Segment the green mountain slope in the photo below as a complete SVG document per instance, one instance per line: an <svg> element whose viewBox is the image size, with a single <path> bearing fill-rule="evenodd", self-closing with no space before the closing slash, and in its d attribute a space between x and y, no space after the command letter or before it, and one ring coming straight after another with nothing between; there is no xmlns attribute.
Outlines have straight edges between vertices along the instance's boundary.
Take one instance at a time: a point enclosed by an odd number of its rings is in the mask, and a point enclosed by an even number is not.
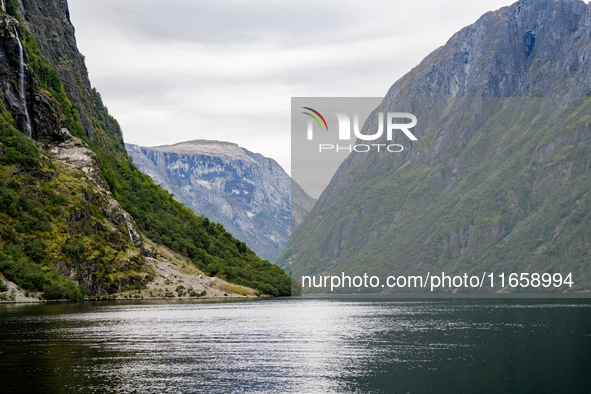
<svg viewBox="0 0 591 394"><path fill-rule="evenodd" d="M291 269L293 276L331 274L393 276L435 273L481 275L486 273L572 273L573 287L527 287L526 291L591 291L591 161L591 100L588 96L591 83L590 69L580 66L591 50L588 20L590 6L578 1L550 2L527 0L485 15L475 24L462 30L394 85L379 111L413 112L420 121L415 129L419 140L411 143L403 136L392 141L406 146L404 153L394 155L382 152L353 153L343 163L315 207L293 234L280 264ZM366 135L376 127L369 121L364 127ZM377 291L418 291L414 289L381 289ZM370 287L348 290L376 292ZM542 95L574 98L552 99ZM507 291L522 291L518 286Z"/></svg>
<svg viewBox="0 0 591 394"><path fill-rule="evenodd" d="M297 277L303 274L338 274L361 275L365 272L384 277L389 275L424 274L428 272L468 273L481 276L483 272L550 272L573 273L579 283L572 290L588 289L591 261L590 248L591 210L591 161L591 98L573 100L566 108L560 108L561 102L544 99L494 99L475 102L471 99L458 100L451 106L465 109L468 101L474 110L445 126L446 115L438 117L441 127L454 129L452 140L467 138L467 134L473 134L466 146L459 150L452 144L441 151L437 164L409 160L412 154L401 156L374 152L348 173L325 211L312 211L291 241L292 250L296 250L291 269ZM439 130L434 128L419 139L428 144ZM475 116L477 112L488 113L485 117Z"/></svg>
<svg viewBox="0 0 591 394"><path fill-rule="evenodd" d="M235 239L220 226L196 216L135 168L125 150L121 130L116 120L110 116L97 91L91 88L82 55L77 50L66 2L30 1L23 3L7 0L7 13L0 11L1 50L6 54L0 68L3 100L6 105L2 121L4 150L1 160L3 210L2 241L0 248L1 268L5 275L28 290L45 291L47 298L52 287L58 288L53 298L80 298L83 289L63 279L65 277L84 285L88 294L97 295L121 291L132 286L139 286L152 278L154 272L146 260L152 252L143 244L140 233L191 259L196 266L209 274L274 295L289 295L290 279L277 267L260 259L240 241ZM19 100L19 38L24 48L26 101ZM25 123L24 106L28 107L33 138L37 145L16 132ZM27 281L30 271L36 278L33 285Z"/></svg>

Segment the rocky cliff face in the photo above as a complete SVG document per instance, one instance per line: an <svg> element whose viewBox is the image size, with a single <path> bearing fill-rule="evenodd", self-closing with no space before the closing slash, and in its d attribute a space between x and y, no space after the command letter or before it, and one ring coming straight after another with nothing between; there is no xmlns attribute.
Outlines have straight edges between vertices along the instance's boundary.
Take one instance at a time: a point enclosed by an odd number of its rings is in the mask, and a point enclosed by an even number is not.
<svg viewBox="0 0 591 394"><path fill-rule="evenodd" d="M19 23L15 19L4 13L0 23L0 86L2 90L2 98L7 108L13 116L19 129L33 139L38 140L61 142L65 140L59 132L66 124L66 120L59 108L58 104L40 85L39 81L35 77L28 64L28 58L26 52L22 50L24 34Z"/></svg>
<svg viewBox="0 0 591 394"><path fill-rule="evenodd" d="M14 1L16 10L25 28L37 41L41 54L57 71L66 94L78 113L80 125L86 137L103 145L108 145L106 137L100 127L96 127L90 117L100 119L99 113L104 109L97 92L92 89L83 57L76 46L75 30L70 20L67 0L52 0L44 1ZM113 129L109 134L120 142L122 147L123 139L119 130Z"/></svg>
<svg viewBox="0 0 591 394"><path fill-rule="evenodd" d="M528 96L538 90L542 96L564 96L579 97L591 84L591 70L587 66L591 55L588 41L591 33L591 8L581 0L524 0L496 11L487 13L472 25L465 27L457 33L442 47L433 52L389 89L387 96L392 97L495 97Z"/></svg>
<svg viewBox="0 0 591 394"><path fill-rule="evenodd" d="M591 128L588 121L591 109L591 74L587 65L591 49L591 6L580 1L526 0L484 15L474 24L463 29L392 86L379 111L412 111L420 121L414 130L419 140L411 143L401 135L392 142L403 144L406 151L395 156L383 152L353 153L341 166L304 223L292 235L281 263L297 274L341 273L382 275L423 274L436 271L481 273L494 271L519 272L571 272L579 278L578 290L591 288L588 278L591 261L590 255L591 191L590 184ZM377 126L370 121L363 126L366 133Z"/></svg>
<svg viewBox="0 0 591 394"><path fill-rule="evenodd" d="M142 172L151 176L156 182L174 195L176 199L196 212L220 223L237 238L243 240L260 256L270 261L274 261L281 251L291 233L291 227L300 222L315 201L304 193L296 183L294 187L301 191L296 199L297 211L292 215L290 205L290 195L293 181L275 161L244 149L233 143L216 141L196 140L166 146L148 147L126 144L127 149L134 162Z"/></svg>

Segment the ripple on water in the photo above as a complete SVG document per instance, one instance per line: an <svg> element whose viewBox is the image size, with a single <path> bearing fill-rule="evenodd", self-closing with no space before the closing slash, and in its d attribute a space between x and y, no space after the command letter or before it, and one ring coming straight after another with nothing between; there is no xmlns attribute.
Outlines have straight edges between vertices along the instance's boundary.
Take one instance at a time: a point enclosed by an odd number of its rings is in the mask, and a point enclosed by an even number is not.
<svg viewBox="0 0 591 394"><path fill-rule="evenodd" d="M572 376L590 366L591 354L580 349L591 349L589 303L557 303L470 301L388 301L288 300L227 303L129 303L39 307L18 312L18 308L0 316L2 353L1 377L11 393L34 385L48 392L120 393L261 392L277 393L292 392L324 393L337 392L439 392L470 391L499 379L520 385L535 379L549 388L545 376L568 367ZM559 350L552 341L562 337L565 320L573 333ZM564 365L551 368L550 356L560 358Z"/></svg>

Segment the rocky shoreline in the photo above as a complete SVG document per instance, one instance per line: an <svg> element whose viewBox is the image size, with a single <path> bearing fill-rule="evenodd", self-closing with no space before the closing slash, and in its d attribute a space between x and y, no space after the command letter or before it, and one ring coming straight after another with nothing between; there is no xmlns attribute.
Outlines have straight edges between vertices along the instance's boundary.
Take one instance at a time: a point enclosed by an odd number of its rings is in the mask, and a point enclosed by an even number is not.
<svg viewBox="0 0 591 394"><path fill-rule="evenodd" d="M262 295L250 288L230 283L217 277L209 277L189 263L185 259L162 246L151 243L152 253L157 258L147 257L147 261L151 264L155 272L155 279L147 284L119 293L89 296L80 301L142 300L167 300L192 299L215 300L268 298L268 296ZM0 293L0 303L42 303L65 302L79 302L67 300L44 300L39 293L33 293L20 288L14 283L9 281L0 274L0 280L7 286L7 291Z"/></svg>

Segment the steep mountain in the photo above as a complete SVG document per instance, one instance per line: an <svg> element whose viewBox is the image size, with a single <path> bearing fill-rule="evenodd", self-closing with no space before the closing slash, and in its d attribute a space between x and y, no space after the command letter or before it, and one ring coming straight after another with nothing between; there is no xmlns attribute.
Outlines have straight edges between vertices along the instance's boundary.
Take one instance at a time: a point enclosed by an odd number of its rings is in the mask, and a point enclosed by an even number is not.
<svg viewBox="0 0 591 394"><path fill-rule="evenodd" d="M291 234L291 227L298 225L316 201L304 193L282 168L273 160L247 150L233 143L217 141L196 140L163 146L145 147L129 144L125 145L129 154L140 171L152 177L156 183L173 194L177 200L197 213L223 225L225 229L237 238L243 240L259 256L273 262L282 250ZM299 208L295 217L290 214L290 199L291 187L299 188Z"/></svg>
<svg viewBox="0 0 591 394"><path fill-rule="evenodd" d="M300 186L295 180L291 179L291 209L290 207L291 215L291 231L290 233L294 231L297 226L302 223L306 215L311 211L315 204L316 204L317 200L309 196Z"/></svg>
<svg viewBox="0 0 591 394"><path fill-rule="evenodd" d="M0 270L6 278L26 290L47 298L81 298L84 294L103 295L146 286L156 275L155 267L166 247L209 275L253 288L262 293L277 295L290 294L290 280L280 269L258 258L246 245L206 218L201 218L175 201L172 196L138 171L125 151L121 130L116 120L110 116L97 91L90 86L83 56L78 51L65 0L45 1L28 1L4 0L0 16L0 157Z"/></svg>
<svg viewBox="0 0 591 394"><path fill-rule="evenodd" d="M456 274L511 273L572 273L574 287L528 287L527 291L570 291L591 289L591 73L588 65L591 54L591 5L577 0L524 0L482 16L476 23L461 30L391 87L385 100L376 112L411 112L417 116L419 124L412 130L419 139L411 142L401 133L391 141L405 146L404 153L392 154L374 149L368 153L352 153L343 163L311 212L294 233L279 264L288 267L297 280L303 275L335 274L388 276L442 273ZM361 131L371 135L377 126L371 115ZM412 288L381 289L379 291L420 291ZM519 287L508 287L508 291L521 291ZM371 288L360 288L356 291L376 291Z"/></svg>

